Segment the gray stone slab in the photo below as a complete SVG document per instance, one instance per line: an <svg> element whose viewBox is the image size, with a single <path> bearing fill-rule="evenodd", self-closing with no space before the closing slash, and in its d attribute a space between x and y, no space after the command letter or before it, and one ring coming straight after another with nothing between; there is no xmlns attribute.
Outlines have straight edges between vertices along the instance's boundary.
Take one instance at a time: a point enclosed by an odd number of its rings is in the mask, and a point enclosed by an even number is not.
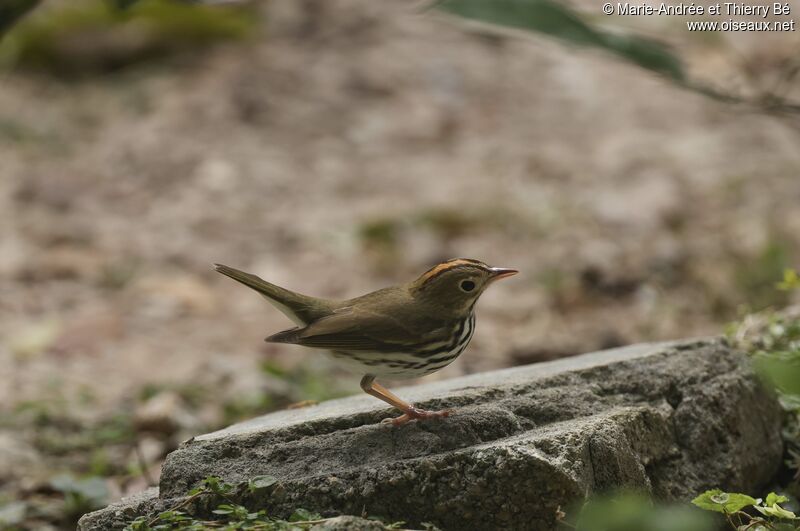
<svg viewBox="0 0 800 531"><path fill-rule="evenodd" d="M274 475L280 482L272 492L245 501L283 516L300 506L327 515L363 513L401 520L415 527L429 521L445 529L554 529L557 507L566 507L589 493L625 486L643 489L662 499L687 499L711 487L754 492L770 480L779 466L782 453L779 404L754 376L746 356L729 348L724 341L712 338L670 343L639 345L395 390L424 408L451 408L451 417L394 427L378 423L392 412L372 397L358 395L307 408L274 413L187 441L166 459L160 483L160 494L83 517L81 530L110 529L136 510L152 511L181 496L205 477L213 474L235 484L259 475Z"/></svg>

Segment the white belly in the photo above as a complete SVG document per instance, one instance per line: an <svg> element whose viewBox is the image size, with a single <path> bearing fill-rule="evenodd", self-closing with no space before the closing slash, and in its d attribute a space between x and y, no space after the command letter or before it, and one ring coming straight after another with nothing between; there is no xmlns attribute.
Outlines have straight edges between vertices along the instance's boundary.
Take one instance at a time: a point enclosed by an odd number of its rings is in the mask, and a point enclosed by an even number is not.
<svg viewBox="0 0 800 531"><path fill-rule="evenodd" d="M425 357L413 354L397 352L333 351L327 352L340 365L361 375L368 374L393 379L408 379L420 377L438 371L453 362L468 346L474 331L475 318L473 313L469 318L465 320L464 327L450 340L451 346L445 351Z"/></svg>

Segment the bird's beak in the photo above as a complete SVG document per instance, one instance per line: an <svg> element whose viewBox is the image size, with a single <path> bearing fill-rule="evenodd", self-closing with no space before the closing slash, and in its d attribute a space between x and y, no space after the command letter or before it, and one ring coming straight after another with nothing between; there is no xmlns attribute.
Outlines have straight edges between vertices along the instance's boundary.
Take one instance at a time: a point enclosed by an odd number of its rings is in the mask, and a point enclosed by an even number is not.
<svg viewBox="0 0 800 531"><path fill-rule="evenodd" d="M491 268L490 276L490 280L493 281L512 276L518 273L518 271L514 269L502 268Z"/></svg>

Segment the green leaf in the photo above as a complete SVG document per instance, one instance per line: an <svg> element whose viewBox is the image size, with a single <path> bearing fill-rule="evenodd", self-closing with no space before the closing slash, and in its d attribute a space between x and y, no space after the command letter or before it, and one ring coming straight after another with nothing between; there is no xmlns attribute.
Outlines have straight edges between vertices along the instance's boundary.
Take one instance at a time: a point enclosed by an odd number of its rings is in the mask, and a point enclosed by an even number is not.
<svg viewBox="0 0 800 531"><path fill-rule="evenodd" d="M781 507L779 504L788 501L788 497L771 492L767 496L765 502L762 504L755 505L755 509L766 516L783 519L795 519L796 515L792 512Z"/></svg>
<svg viewBox="0 0 800 531"><path fill-rule="evenodd" d="M228 493L232 490L233 486L222 481L219 477L213 476L209 476L202 481L201 485L211 492L218 495L224 495Z"/></svg>
<svg viewBox="0 0 800 531"><path fill-rule="evenodd" d="M785 519L794 519L798 517L792 512L782 508L777 504L770 506L754 506L758 511L767 516Z"/></svg>
<svg viewBox="0 0 800 531"><path fill-rule="evenodd" d="M277 483L279 481L275 477L266 475L262 475L250 479L248 483L248 487L251 492L257 490L266 488L271 486Z"/></svg>
<svg viewBox="0 0 800 531"><path fill-rule="evenodd" d="M798 275L798 272L793 269L785 269L783 273L783 280L776 284L777 289L784 291L789 291L797 289L800 289L800 275Z"/></svg>
<svg viewBox="0 0 800 531"><path fill-rule="evenodd" d="M800 350L791 350L783 351L776 350L768 352L757 352L753 357L754 365L758 373L778 389L783 392L792 395L800 395Z"/></svg>
<svg viewBox="0 0 800 531"><path fill-rule="evenodd" d="M765 502L766 505L773 505L777 503L783 503L788 501L788 497L782 495L778 495L774 492L770 492L767 496Z"/></svg>
<svg viewBox="0 0 800 531"><path fill-rule="evenodd" d="M673 54L665 44L639 36L612 33L591 26L582 20L580 16L563 3L547 0L442 0L434 6L439 9L465 18L497 25L546 34L577 45L600 48L613 53L641 67L667 76L679 82L685 82L685 75L681 59Z"/></svg>
<svg viewBox="0 0 800 531"><path fill-rule="evenodd" d="M708 510L728 514L736 512L750 505L757 505L758 501L747 495L736 493L728 493L724 492L719 489L715 489L704 492L691 501L697 507Z"/></svg>
<svg viewBox="0 0 800 531"><path fill-rule="evenodd" d="M290 522L307 521L311 521L321 519L321 515L302 508L297 508L294 512L289 519Z"/></svg>
<svg viewBox="0 0 800 531"><path fill-rule="evenodd" d="M585 45L602 45L603 39L601 35L582 21L576 14L563 5L547 0L443 0L436 5L437 8L466 18L488 23L548 34L576 44Z"/></svg>

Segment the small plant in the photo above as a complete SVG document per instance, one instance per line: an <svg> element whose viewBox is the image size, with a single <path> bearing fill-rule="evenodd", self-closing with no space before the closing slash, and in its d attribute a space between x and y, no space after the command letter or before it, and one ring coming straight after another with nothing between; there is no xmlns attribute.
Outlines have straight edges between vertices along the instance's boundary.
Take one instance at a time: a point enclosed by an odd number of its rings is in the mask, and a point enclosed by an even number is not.
<svg viewBox="0 0 800 531"><path fill-rule="evenodd" d="M781 393L785 406L789 401L795 404L786 409L800 409L800 340L800 309L796 308L781 312L770 310L746 316L742 321L731 326L728 332L729 339L733 345L751 354L759 373ZM783 273L783 280L775 284L776 289L787 292L800 290L800 278L794 269L786 269Z"/></svg>
<svg viewBox="0 0 800 531"><path fill-rule="evenodd" d="M722 513L734 530L769 531L795 531L800 530L800 521L793 512L783 508L780 504L788 501L787 497L770 492L764 500L756 499L744 494L724 492L718 489L705 491L691 502L700 509ZM744 511L747 507L755 510L758 514L752 515Z"/></svg>
<svg viewBox="0 0 800 531"><path fill-rule="evenodd" d="M761 376L777 390L782 404L787 413L784 429L784 436L791 458L788 463L791 468L797 470L800 463L800 416L800 307L793 307L781 312L769 311L747 316L742 322L732 327L729 333L729 338L733 344L751 354L755 366ZM783 274L783 279L775 285L777 289L789 292L800 292L800 277L794 269L786 269Z"/></svg>
<svg viewBox="0 0 800 531"><path fill-rule="evenodd" d="M591 498L582 506L573 519L566 519L563 514L559 514L561 526L581 531L709 531L719 529L709 513L719 513L724 516L733 531L800 531L800 521L794 513L781 506L789 498L770 492L763 501L744 494L723 492L717 488L703 493L691 501L693 505L708 512L703 512L686 505L655 505L649 497L636 493L624 493L608 497L600 496Z"/></svg>
<svg viewBox="0 0 800 531"><path fill-rule="evenodd" d="M770 310L746 316L741 322L734 325L728 330L728 338L734 346L749 353L759 374L778 391L781 402L787 412L787 420L784 431L790 452L800 449L798 422L800 421L800 308L796 307L780 312ZM783 280L776 284L776 288L787 292L800 290L800 278L795 270L788 269L783 272Z"/></svg>
<svg viewBox="0 0 800 531"><path fill-rule="evenodd" d="M188 2L174 2L166 0L142 0L132 3L122 1L80 0L40 9L20 22L6 34L0 47L0 64L13 67L22 67L67 76L114 71L131 65L181 53L190 54L220 42L246 39L256 27L257 19L252 10L239 6L209 6Z"/></svg>
<svg viewBox="0 0 800 531"><path fill-rule="evenodd" d="M797 102L787 100L782 94L754 85L752 92L758 96L751 98L738 91L719 90L706 81L687 72L684 58L675 52L673 48L665 43L620 29L611 31L603 24L596 23L596 19L577 10L568 3L550 0L439 0L431 4L433 8L479 23L482 31L493 34L506 28L519 32L532 32L547 36L571 45L603 50L651 72L659 74L677 86L717 100L732 103L750 103L763 110L772 113L781 112L789 114L797 114ZM790 81L796 72L793 67L777 74ZM613 13L615 4L607 3Z"/></svg>
<svg viewBox="0 0 800 531"><path fill-rule="evenodd" d="M249 494L267 495L271 489L278 486L278 480L270 476L257 476L244 483L231 485L212 475L204 479L198 486L187 493L187 497L173 507L159 513L153 517L139 516L125 527L125 531L195 531L218 529L229 531L238 530L283 531L301 531L329 520L314 512L299 507L286 519L270 516L266 510L250 510L242 501ZM200 501L208 502L201 505L214 508L210 510L211 518L203 518L193 515L189 508L197 506ZM384 525L386 529L400 529L402 521ZM428 529L436 529L432 526Z"/></svg>
<svg viewBox="0 0 800 531"><path fill-rule="evenodd" d="M776 284L777 289L783 291L787 291L800 290L800 275L793 269L785 269L784 272L782 281Z"/></svg>
<svg viewBox="0 0 800 531"><path fill-rule="evenodd" d="M788 456L786 464L789 469L794 471L794 489L800 476L800 309L795 307L779 312L769 310L747 316L729 330L729 339L733 345L749 353L756 369L763 379L774 387L786 412L783 434ZM794 513L779 505L788 501L787 497L771 493L763 500L740 494L711 490L699 496L692 502L699 507L725 514L733 529L762 530L800 530L800 522ZM774 285L778 290L789 292L800 290L800 278L794 269L786 269L783 273L783 279ZM761 513L752 515L744 511L746 507Z"/></svg>

